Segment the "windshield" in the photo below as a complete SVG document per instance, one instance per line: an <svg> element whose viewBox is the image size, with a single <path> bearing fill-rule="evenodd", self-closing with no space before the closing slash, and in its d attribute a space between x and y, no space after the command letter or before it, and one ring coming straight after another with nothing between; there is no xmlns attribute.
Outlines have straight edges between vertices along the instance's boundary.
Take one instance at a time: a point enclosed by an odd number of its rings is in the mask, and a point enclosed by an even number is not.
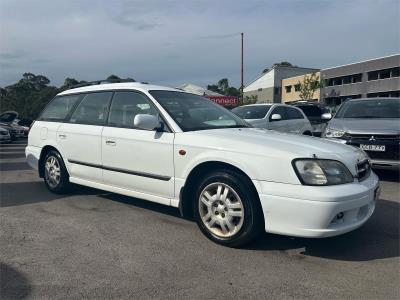
<svg viewBox="0 0 400 300"><path fill-rule="evenodd" d="M271 107L271 105L255 105L253 106L243 106L232 109L232 112L236 114L238 116L243 119L263 119L266 115Z"/></svg>
<svg viewBox="0 0 400 300"><path fill-rule="evenodd" d="M150 93L170 115L183 131L188 131L212 129L225 128L231 128L250 127L247 123L239 118L228 110L210 100L203 97L188 93L171 91L150 91Z"/></svg>
<svg viewBox="0 0 400 300"><path fill-rule="evenodd" d="M368 100L350 101L343 104L340 108L335 117L336 118L400 118L400 98L395 98L393 99L380 99Z"/></svg>
<svg viewBox="0 0 400 300"><path fill-rule="evenodd" d="M0 118L0 122L2 122L11 123L17 116L17 114L13 112L7 112L2 114L1 114Z"/></svg>

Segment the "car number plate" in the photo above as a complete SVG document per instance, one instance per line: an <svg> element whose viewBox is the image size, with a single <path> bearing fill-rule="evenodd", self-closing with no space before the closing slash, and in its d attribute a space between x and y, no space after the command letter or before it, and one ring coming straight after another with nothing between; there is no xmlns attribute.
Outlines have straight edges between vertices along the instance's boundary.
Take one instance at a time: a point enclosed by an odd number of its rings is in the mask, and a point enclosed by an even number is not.
<svg viewBox="0 0 400 300"><path fill-rule="evenodd" d="M360 148L363 150L370 151L378 151L383 152L387 149L385 149L385 145L368 145L360 144Z"/></svg>

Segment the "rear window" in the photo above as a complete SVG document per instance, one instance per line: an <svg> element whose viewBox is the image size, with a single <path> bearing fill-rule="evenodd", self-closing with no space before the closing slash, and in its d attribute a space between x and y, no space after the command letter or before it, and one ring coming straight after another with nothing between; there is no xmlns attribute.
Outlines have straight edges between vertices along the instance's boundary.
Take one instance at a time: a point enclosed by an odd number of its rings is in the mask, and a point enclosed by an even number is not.
<svg viewBox="0 0 400 300"><path fill-rule="evenodd" d="M46 121L63 121L67 116L74 106L77 101L81 99L82 95L67 95L65 96L58 96L53 99L45 108L40 117L39 120Z"/></svg>
<svg viewBox="0 0 400 300"><path fill-rule="evenodd" d="M238 116L243 119L263 119L266 115L271 107L270 105L258 105L256 106L243 106L232 109L232 112L236 114Z"/></svg>

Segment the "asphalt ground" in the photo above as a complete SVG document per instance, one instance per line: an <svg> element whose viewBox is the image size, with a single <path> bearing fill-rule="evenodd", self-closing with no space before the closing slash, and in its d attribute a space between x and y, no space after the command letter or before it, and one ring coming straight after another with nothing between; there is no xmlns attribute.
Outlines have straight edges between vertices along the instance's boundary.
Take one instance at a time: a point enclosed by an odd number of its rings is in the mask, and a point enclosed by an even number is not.
<svg viewBox="0 0 400 300"><path fill-rule="evenodd" d="M399 225L400 199L399 172L377 171L381 179L382 193L373 216L361 229L338 237L322 239L305 239L265 234L256 241L243 249L232 249L213 244L202 235L194 222L182 219L176 209L136 199L82 187L75 187L70 194L61 196L50 193L35 171L30 169L24 159L25 140L0 146L0 298L71 299L85 298L108 299L112 298L125 299L152 298L173 299L177 298L192 299L231 298L274 299L303 298L328 299L400 299Z"/></svg>

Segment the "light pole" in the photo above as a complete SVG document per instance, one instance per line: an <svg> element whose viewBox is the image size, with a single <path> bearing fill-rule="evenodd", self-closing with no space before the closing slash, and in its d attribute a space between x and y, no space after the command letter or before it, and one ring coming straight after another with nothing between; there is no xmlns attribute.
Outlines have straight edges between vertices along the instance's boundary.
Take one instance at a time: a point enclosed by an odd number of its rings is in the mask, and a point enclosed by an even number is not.
<svg viewBox="0 0 400 300"><path fill-rule="evenodd" d="M241 93L241 106L243 103L243 95L244 83L243 60L243 46L244 34L242 31L241 36L241 85L240 89Z"/></svg>

